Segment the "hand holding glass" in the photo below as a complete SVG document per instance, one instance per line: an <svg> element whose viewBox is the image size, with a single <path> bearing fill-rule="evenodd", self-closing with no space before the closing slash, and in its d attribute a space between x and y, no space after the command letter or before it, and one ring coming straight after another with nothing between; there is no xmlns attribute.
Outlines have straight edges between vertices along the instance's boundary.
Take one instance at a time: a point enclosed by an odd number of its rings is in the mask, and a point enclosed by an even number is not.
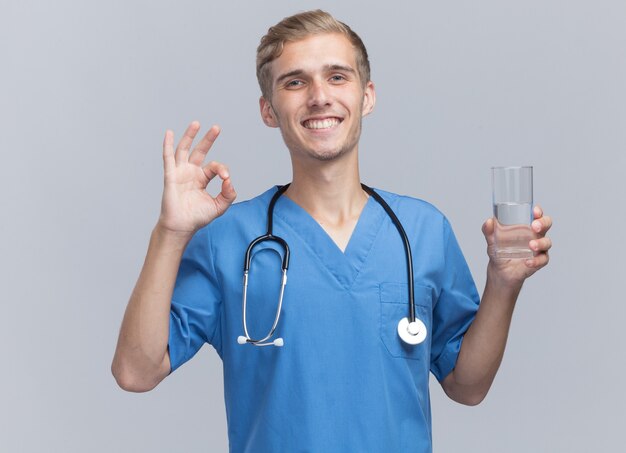
<svg viewBox="0 0 626 453"><path fill-rule="evenodd" d="M500 259L509 259L513 258L526 259L533 257L533 253L529 246L529 242L536 237L530 226L533 219L533 167L492 167L493 195L493 205L495 225L494 235L495 239L495 258Z"/></svg>

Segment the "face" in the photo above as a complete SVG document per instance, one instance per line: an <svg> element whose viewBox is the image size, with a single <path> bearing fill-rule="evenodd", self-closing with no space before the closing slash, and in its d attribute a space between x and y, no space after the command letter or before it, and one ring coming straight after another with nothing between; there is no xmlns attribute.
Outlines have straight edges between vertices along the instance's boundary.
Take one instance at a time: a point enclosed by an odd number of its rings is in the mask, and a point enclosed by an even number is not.
<svg viewBox="0 0 626 453"><path fill-rule="evenodd" d="M328 161L356 151L361 130L361 118L370 113L375 105L374 85L369 81L364 86L358 75L354 48L346 37L335 33L311 36L299 41L286 43L280 57L271 62L272 84L271 100L260 98L261 116L267 126L280 128L284 140L294 158Z"/></svg>

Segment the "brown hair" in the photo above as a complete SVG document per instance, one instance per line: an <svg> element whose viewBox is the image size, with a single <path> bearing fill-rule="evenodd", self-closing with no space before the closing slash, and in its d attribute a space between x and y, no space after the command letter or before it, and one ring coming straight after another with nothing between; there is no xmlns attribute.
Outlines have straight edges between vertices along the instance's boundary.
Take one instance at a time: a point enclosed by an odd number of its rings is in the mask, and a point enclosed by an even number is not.
<svg viewBox="0 0 626 453"><path fill-rule="evenodd" d="M281 55L285 42L294 42L315 34L332 33L339 33L346 37L354 47L358 74L364 87L370 80L370 66L367 51L360 37L347 25L337 20L328 13L319 9L301 13L285 18L275 25L269 28L267 34L263 36L257 49L256 68L257 78L264 98L270 100L272 89L270 63Z"/></svg>

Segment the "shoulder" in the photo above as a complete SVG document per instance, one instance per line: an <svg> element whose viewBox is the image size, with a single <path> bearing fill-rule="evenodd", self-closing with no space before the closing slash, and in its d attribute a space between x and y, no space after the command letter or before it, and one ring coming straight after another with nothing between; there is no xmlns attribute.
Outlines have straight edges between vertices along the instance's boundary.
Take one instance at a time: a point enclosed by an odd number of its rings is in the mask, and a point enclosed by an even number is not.
<svg viewBox="0 0 626 453"><path fill-rule="evenodd" d="M436 206L422 199L390 192L379 189L374 189L389 205L400 221L408 235L418 235L429 240L433 240L440 237L445 243L453 230L448 219Z"/></svg>
<svg viewBox="0 0 626 453"><path fill-rule="evenodd" d="M244 201L234 203L223 215L214 222L229 222L236 221L248 215L262 211L266 211L272 196L276 193L278 186L274 186L255 197Z"/></svg>
<svg viewBox="0 0 626 453"><path fill-rule="evenodd" d="M267 208L272 197L277 190L276 185L257 196L248 200L234 203L225 213L200 230L198 233L215 237L231 236L237 232L250 227L258 229L259 224L265 225L267 218Z"/></svg>
<svg viewBox="0 0 626 453"><path fill-rule="evenodd" d="M447 222L445 215L436 207L432 204L424 200L406 195L397 194L376 188L375 190L389 205L399 217L413 217L418 217L422 219L428 219L432 221L440 221Z"/></svg>

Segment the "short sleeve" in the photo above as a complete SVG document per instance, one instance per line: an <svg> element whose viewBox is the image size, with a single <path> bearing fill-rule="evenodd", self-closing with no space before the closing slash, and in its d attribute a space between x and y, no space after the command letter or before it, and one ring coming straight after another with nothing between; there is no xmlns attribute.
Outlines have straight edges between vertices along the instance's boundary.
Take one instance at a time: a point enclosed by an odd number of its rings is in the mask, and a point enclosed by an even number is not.
<svg viewBox="0 0 626 453"><path fill-rule="evenodd" d="M444 217L443 228L444 266L441 278L441 285L439 296L433 309L433 314L431 356L431 371L440 382L454 369L464 335L474 319L480 300L476 287L467 264L448 221Z"/></svg>
<svg viewBox="0 0 626 453"><path fill-rule="evenodd" d="M182 258L178 272L171 303L169 338L168 345L172 372L195 355L205 342L213 344L220 321L221 296L212 257L209 228L205 227L197 232L187 246Z"/></svg>

